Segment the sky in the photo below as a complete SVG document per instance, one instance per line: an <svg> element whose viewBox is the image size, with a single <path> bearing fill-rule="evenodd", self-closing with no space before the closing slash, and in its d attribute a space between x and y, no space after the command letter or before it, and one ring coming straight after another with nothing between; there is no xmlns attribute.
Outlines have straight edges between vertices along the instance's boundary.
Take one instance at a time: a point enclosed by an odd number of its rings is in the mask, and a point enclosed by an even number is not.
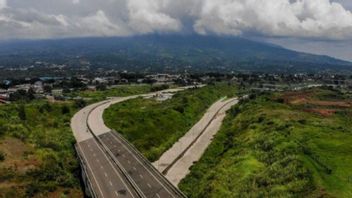
<svg viewBox="0 0 352 198"><path fill-rule="evenodd" d="M96 36L126 36L146 34L191 33L203 35L234 36L239 36L278 44L288 48L312 53L328 55L352 61L352 0L175 0L58 0L0 0L0 40L17 39L33 39L79 37Z"/></svg>

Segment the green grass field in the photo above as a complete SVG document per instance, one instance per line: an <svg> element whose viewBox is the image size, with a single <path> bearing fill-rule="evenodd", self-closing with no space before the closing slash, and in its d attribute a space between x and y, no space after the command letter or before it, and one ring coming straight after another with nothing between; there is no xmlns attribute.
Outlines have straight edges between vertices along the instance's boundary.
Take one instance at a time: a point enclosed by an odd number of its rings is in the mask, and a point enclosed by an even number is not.
<svg viewBox="0 0 352 198"><path fill-rule="evenodd" d="M344 105L352 103L352 98L337 91L322 89L314 89L301 93L297 92L259 96L254 100L240 104L230 110L220 131L201 159L191 168L191 172L178 186L191 198L222 197L352 197L352 108Z"/></svg>
<svg viewBox="0 0 352 198"><path fill-rule="evenodd" d="M200 119L210 105L222 97L227 96L233 96L236 90L235 86L224 83L218 83L215 85L211 85L198 89L189 90L177 93L172 99L163 102L159 102L154 99L145 99L139 98L114 105L105 111L104 115L104 119L107 125L119 132L135 145L149 160L153 161L158 159L162 153L169 148Z"/></svg>

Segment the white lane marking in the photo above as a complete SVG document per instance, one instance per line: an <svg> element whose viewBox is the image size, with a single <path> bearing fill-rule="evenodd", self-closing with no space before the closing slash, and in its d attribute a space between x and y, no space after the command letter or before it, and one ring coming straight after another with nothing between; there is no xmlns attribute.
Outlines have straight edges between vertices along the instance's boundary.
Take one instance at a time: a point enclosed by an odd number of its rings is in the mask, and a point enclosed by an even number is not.
<svg viewBox="0 0 352 198"><path fill-rule="evenodd" d="M97 181L97 180L91 167L90 166L89 162L86 160L85 160L87 164L87 166L91 173L93 177L94 181L95 182L102 197L104 198L104 195L98 182ZM78 146L82 152L82 156L83 155L85 159L87 159L84 153L80 144L78 144Z"/></svg>
<svg viewBox="0 0 352 198"><path fill-rule="evenodd" d="M157 198L161 198L159 194L157 192L156 194Z"/></svg>
<svg viewBox="0 0 352 198"><path fill-rule="evenodd" d="M132 153L133 152L129 150L126 145L119 140L116 136L111 133L108 133L121 144L122 144L122 145L136 160L141 164L143 168L147 170L147 171L160 185L164 187L164 188L169 194L170 195L173 197L174 197L172 193L169 190L163 183L162 185L162 182L157 179L149 169L145 167L141 161Z"/></svg>
<svg viewBox="0 0 352 198"><path fill-rule="evenodd" d="M132 168L136 171L137 170L136 167L134 167Z"/></svg>
<svg viewBox="0 0 352 198"><path fill-rule="evenodd" d="M114 171L120 179L125 186L125 187L128 191L130 193L131 197L135 197L132 193L130 189L129 189L127 184L126 183L119 173L118 173L116 169L108 158L105 154L102 155L105 157L105 158L109 163ZM104 153L105 152L103 151L95 140L94 141L94 142L97 146L100 151Z"/></svg>
<svg viewBox="0 0 352 198"><path fill-rule="evenodd" d="M107 177L107 173L105 171L104 173L105 177Z"/></svg>
<svg viewBox="0 0 352 198"><path fill-rule="evenodd" d="M148 182L147 185L149 188L152 188L150 184Z"/></svg>
<svg viewBox="0 0 352 198"><path fill-rule="evenodd" d="M143 175L140 174L139 176L142 180L143 179Z"/></svg>
<svg viewBox="0 0 352 198"><path fill-rule="evenodd" d="M113 186L112 182L110 180L109 182L110 186Z"/></svg>
<svg viewBox="0 0 352 198"><path fill-rule="evenodd" d="M117 191L116 191L114 191L114 192L117 198L119 195Z"/></svg>

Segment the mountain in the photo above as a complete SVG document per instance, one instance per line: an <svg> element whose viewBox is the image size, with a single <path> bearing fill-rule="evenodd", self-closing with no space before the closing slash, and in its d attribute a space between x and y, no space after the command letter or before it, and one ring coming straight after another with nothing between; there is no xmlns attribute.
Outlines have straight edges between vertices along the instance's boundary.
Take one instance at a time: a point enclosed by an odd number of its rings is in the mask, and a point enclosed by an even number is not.
<svg viewBox="0 0 352 198"><path fill-rule="evenodd" d="M91 62L92 68L103 67L125 70L146 71L163 71L168 70L173 71L186 69L196 71L222 71L226 72L235 70L246 71L285 72L319 72L323 71L342 72L352 72L352 63L325 56L314 55L290 50L274 45L250 40L238 37L224 37L192 35L149 35L145 36L123 37L87 38L63 39L58 40L14 41L9 41L0 43L0 65L9 66L19 66L25 64L32 64L36 61L44 61L58 63L66 63L74 66L79 64L78 59Z"/></svg>

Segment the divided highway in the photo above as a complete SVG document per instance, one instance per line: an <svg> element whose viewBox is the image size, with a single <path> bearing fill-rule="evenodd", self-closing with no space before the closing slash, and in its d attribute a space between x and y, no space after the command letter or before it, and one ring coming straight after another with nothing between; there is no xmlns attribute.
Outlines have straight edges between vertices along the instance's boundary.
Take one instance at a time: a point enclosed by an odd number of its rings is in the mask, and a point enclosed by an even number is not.
<svg viewBox="0 0 352 198"><path fill-rule="evenodd" d="M106 127L102 118L103 111L112 104L124 101L141 96L152 96L156 93L145 94L120 98L116 98L93 104L86 107L74 115L71 121L71 127L77 142L76 147L84 171L87 179L87 186L91 191L93 197L111 198L116 197L123 197L168 198L186 197L157 170L126 140L115 132ZM163 92L174 92L181 91L190 87L181 88L162 91Z"/></svg>

